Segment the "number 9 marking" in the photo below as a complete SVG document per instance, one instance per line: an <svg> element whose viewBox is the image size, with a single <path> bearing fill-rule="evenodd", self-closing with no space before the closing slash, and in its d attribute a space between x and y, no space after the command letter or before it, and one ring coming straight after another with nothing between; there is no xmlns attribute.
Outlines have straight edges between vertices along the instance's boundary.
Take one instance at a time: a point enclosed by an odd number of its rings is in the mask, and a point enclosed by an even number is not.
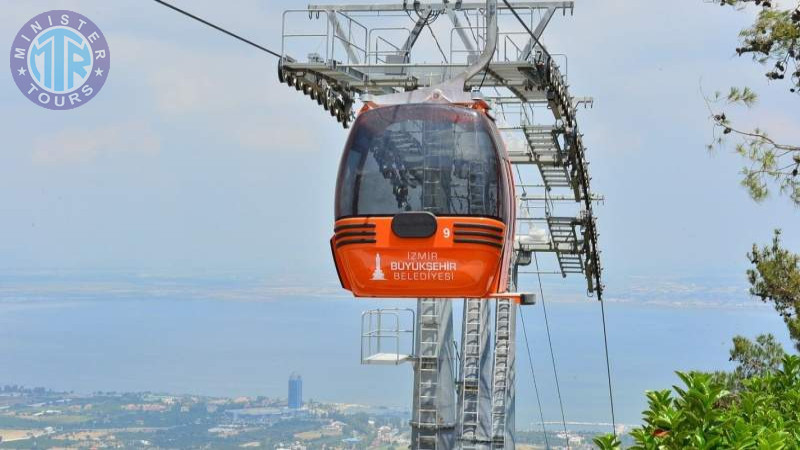
<svg viewBox="0 0 800 450"><path fill-rule="evenodd" d="M451 235L451 231L450 228L444 228L443 231L443 235L445 239L449 239Z"/></svg>

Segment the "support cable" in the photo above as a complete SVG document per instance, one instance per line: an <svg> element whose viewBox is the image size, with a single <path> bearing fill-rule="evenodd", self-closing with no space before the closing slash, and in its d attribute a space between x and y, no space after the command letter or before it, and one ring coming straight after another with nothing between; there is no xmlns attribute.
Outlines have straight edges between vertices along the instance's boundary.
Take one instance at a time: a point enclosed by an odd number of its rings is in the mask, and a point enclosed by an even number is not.
<svg viewBox="0 0 800 450"><path fill-rule="evenodd" d="M535 392L539 411L542 430L546 445L546 449L551 449L545 424L542 405L540 400L540 396L533 363L533 354L530 347L527 333L523 309L520 309L520 317L522 325L523 333L524 338L528 355L528 359Z"/></svg>
<svg viewBox="0 0 800 450"><path fill-rule="evenodd" d="M427 23L426 26L429 30L435 42L437 47L443 58L445 63L449 65L449 63L448 59L441 46L436 36L434 31L431 26L430 23Z"/></svg>
<svg viewBox="0 0 800 450"><path fill-rule="evenodd" d="M561 415L563 429L565 434L567 449L570 449L564 410L558 374L553 348L548 316L541 278L540 269L536 252L533 252L534 259L536 267L538 281L541 301L543 309L544 316L553 370Z"/></svg>
<svg viewBox="0 0 800 450"><path fill-rule="evenodd" d="M527 333L523 309L520 309L520 316L525 343L528 356L529 365L538 406L542 430L546 445L547 450L551 449L544 419L542 404L540 398L540 394L534 368L533 355ZM519 167L515 165L519 181L523 191L523 195L526 195L526 192ZM517 290L517 266L514 267L514 286ZM501 107L505 118L505 111L501 103Z"/></svg>
<svg viewBox="0 0 800 450"><path fill-rule="evenodd" d="M604 346L606 362L608 389L611 412L613 432L616 437L617 435L617 429L616 425L614 401L613 396L612 381L610 365L609 350L607 332L605 308L605 303L602 297L602 293L598 291L598 299L601 305L601 312L604 341Z"/></svg>
<svg viewBox="0 0 800 450"><path fill-rule="evenodd" d="M524 196L527 196L527 191L524 184L519 166L515 164L514 166L516 170L522 191Z"/></svg>
<svg viewBox="0 0 800 450"><path fill-rule="evenodd" d="M441 46L436 36L434 31L430 25L435 22L441 14L441 12L436 13L430 12L423 18L415 4L415 13L418 17L418 21L423 21L423 27L428 28L435 42L438 49L442 56L445 63L449 64L448 59ZM405 10L406 14L412 22L416 22L408 11L409 10Z"/></svg>
<svg viewBox="0 0 800 450"><path fill-rule="evenodd" d="M179 8L162 0L154 0L155 2L167 7L184 15L219 31L269 54L279 58L281 58L280 54L267 48L253 42L221 27L207 21L197 16Z"/></svg>

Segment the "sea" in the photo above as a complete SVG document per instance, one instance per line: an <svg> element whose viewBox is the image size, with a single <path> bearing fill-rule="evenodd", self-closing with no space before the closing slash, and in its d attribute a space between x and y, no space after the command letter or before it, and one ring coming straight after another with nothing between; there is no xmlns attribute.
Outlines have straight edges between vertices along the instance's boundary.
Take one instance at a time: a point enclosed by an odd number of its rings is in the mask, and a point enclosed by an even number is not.
<svg viewBox="0 0 800 450"><path fill-rule="evenodd" d="M414 308L413 300L352 300L337 289L290 288L249 282L179 280L141 277L121 281L112 277L78 281L73 277L28 277L4 277L0 286L0 385L15 384L83 393L144 391L229 397L246 396L286 397L290 373L302 375L304 400L410 408L412 375L411 365L373 366L361 365L361 312L373 308ZM781 320L771 308L756 301L698 304L612 300L605 302L612 387L617 422L630 427L640 423L647 390L666 389L679 382L674 371L731 369L728 352L733 335L753 336L770 331L789 347L789 339ZM574 429L586 429L611 422L609 394L600 303L581 297L572 301L554 300L522 308L518 318L516 415L517 429L540 429L542 419L552 428L564 418ZM528 340L524 339L519 318L524 318ZM457 325L460 318L460 305L456 302L454 316Z"/></svg>

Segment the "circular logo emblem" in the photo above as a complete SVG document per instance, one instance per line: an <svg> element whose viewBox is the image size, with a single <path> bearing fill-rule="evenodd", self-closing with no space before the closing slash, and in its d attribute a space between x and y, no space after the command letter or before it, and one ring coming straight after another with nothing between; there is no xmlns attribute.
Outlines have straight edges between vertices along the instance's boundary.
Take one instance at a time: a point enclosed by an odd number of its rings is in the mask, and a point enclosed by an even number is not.
<svg viewBox="0 0 800 450"><path fill-rule="evenodd" d="M11 49L10 64L12 75L17 85L24 95L37 104L48 109L63 110L75 108L84 104L96 95L104 84L110 69L110 53L107 41L101 31L91 20L76 12L65 10L52 10L38 15L25 24L16 36Z"/></svg>

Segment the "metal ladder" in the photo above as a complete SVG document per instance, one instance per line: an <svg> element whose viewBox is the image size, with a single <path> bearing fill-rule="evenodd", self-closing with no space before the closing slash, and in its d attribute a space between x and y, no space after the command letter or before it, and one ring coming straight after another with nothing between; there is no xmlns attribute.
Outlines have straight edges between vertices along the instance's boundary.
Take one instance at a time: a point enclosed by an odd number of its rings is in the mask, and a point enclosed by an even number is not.
<svg viewBox="0 0 800 450"><path fill-rule="evenodd" d="M421 450L437 450L438 437L437 428L440 422L436 403L439 380L438 354L439 324L437 306L437 299L419 299L419 356L417 361L419 374L419 387L417 400L418 404L416 422L418 428L417 439L414 448Z"/></svg>
<svg viewBox="0 0 800 450"><path fill-rule="evenodd" d="M462 347L461 393L460 397L461 405L460 429L461 450L484 448L477 445L478 441L486 438L479 430L481 418L481 377L482 357L488 342L483 341L488 332L487 327L489 318L487 300L481 299L465 299L464 306L464 311Z"/></svg>
<svg viewBox="0 0 800 450"><path fill-rule="evenodd" d="M495 351L492 393L492 449L505 449L507 444L507 437L512 430L508 430L508 412L509 402L513 403L513 364L514 356L513 352L514 322L516 315L516 305L513 300L505 299L497 299L495 322Z"/></svg>
<svg viewBox="0 0 800 450"><path fill-rule="evenodd" d="M581 223L578 219L569 217L555 217L549 216L547 220L552 240L556 250L556 254L562 275L583 273L584 269L584 263L581 253L582 248L578 240L578 236L575 230L575 226Z"/></svg>
<svg viewBox="0 0 800 450"><path fill-rule="evenodd" d="M561 148L556 136L559 130L552 127L540 126L524 126L523 130L530 148L531 156L539 169L544 183L548 189L557 188L571 188L573 184L573 180L568 169L570 161L565 153Z"/></svg>

